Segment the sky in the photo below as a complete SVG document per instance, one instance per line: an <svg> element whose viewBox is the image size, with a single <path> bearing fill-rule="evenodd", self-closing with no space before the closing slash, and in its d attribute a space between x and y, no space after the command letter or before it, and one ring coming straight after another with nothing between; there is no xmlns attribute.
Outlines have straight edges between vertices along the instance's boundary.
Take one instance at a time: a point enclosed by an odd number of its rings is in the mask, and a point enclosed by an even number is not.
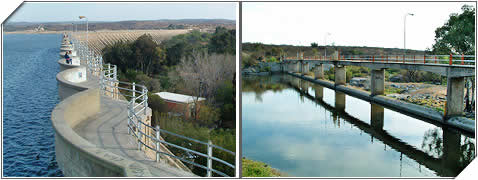
<svg viewBox="0 0 478 180"><path fill-rule="evenodd" d="M114 21L137 20L179 19L223 19L236 20L236 7L237 3L194 3L190 2L186 3L135 2L123 3L109 3L105 2L85 3L77 3L65 2L61 3L33 2L26 2L7 20L11 22L48 22L71 21L78 20L79 15L87 16L90 21Z"/></svg>
<svg viewBox="0 0 478 180"><path fill-rule="evenodd" d="M404 14L413 12L414 16L406 16L406 49L424 50L431 47L434 42L436 28L445 24L451 13L461 13L461 5L468 4L474 7L474 3L450 2L357 2L325 2L291 3L283 2L267 3L243 3L242 16L242 34L243 42L261 42L267 44L286 44L310 46L311 42L316 42L320 45L331 44L346 46L358 46L400 48L404 48Z"/></svg>

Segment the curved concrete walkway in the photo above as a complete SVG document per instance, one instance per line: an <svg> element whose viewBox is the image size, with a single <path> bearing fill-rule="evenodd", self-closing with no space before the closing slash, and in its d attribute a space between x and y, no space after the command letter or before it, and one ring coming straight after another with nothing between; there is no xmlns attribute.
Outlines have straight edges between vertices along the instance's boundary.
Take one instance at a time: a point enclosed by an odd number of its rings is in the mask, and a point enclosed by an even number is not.
<svg viewBox="0 0 478 180"><path fill-rule="evenodd" d="M75 132L85 139L101 148L111 152L122 157L144 164L148 166L153 176L162 177L177 177L175 176L187 177L196 176L195 174L179 169L173 167L162 160L159 164L153 159L148 158L143 151L138 151L136 140L133 136L128 134L127 121L127 102L118 100L114 100L108 97L102 96L100 100L101 102L101 111L96 116L90 117L73 128Z"/></svg>

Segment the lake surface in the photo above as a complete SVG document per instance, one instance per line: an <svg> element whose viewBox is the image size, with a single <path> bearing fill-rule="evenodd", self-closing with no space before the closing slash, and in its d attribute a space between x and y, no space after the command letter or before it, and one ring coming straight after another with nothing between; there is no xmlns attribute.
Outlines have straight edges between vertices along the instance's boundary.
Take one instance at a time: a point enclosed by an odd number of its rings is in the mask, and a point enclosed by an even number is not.
<svg viewBox="0 0 478 180"><path fill-rule="evenodd" d="M242 83L242 151L244 157L264 162L290 176L313 177L411 177L456 176L475 156L475 140L473 136L408 116L359 99L309 82L289 75L280 74L267 76L243 76Z"/></svg>
<svg viewBox="0 0 478 180"><path fill-rule="evenodd" d="M60 50L61 34L9 34L3 36L4 40L3 81L3 175L7 177L57 176L63 176L55 160L54 131L52 127L50 117L53 109L59 101L57 86L56 75L59 71L59 66L57 62Z"/></svg>

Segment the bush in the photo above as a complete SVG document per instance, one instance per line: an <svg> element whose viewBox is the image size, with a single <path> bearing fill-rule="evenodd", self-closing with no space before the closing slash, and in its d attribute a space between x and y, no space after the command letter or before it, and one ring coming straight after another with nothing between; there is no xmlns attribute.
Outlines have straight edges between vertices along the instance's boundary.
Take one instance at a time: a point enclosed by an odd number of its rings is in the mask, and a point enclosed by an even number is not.
<svg viewBox="0 0 478 180"><path fill-rule="evenodd" d="M245 158L242 158L242 176L245 177L280 177L281 173L277 170L272 168L266 164L262 162L250 160Z"/></svg>

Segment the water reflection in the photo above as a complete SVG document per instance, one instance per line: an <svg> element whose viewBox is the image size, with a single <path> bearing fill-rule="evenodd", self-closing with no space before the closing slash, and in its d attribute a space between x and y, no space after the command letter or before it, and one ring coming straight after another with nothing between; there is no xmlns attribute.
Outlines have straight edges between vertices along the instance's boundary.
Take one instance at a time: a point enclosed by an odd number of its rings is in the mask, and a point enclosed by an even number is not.
<svg viewBox="0 0 478 180"><path fill-rule="evenodd" d="M395 112L378 105L366 102L339 92L334 91L298 78L286 75L274 75L270 76L243 76L243 150L244 156L265 162L293 176L456 176L469 164L475 155L474 138L451 129L439 127L440 125L432 124ZM331 120L333 126L328 125ZM248 97L254 96L254 100ZM329 98L333 98L332 104Z"/></svg>

